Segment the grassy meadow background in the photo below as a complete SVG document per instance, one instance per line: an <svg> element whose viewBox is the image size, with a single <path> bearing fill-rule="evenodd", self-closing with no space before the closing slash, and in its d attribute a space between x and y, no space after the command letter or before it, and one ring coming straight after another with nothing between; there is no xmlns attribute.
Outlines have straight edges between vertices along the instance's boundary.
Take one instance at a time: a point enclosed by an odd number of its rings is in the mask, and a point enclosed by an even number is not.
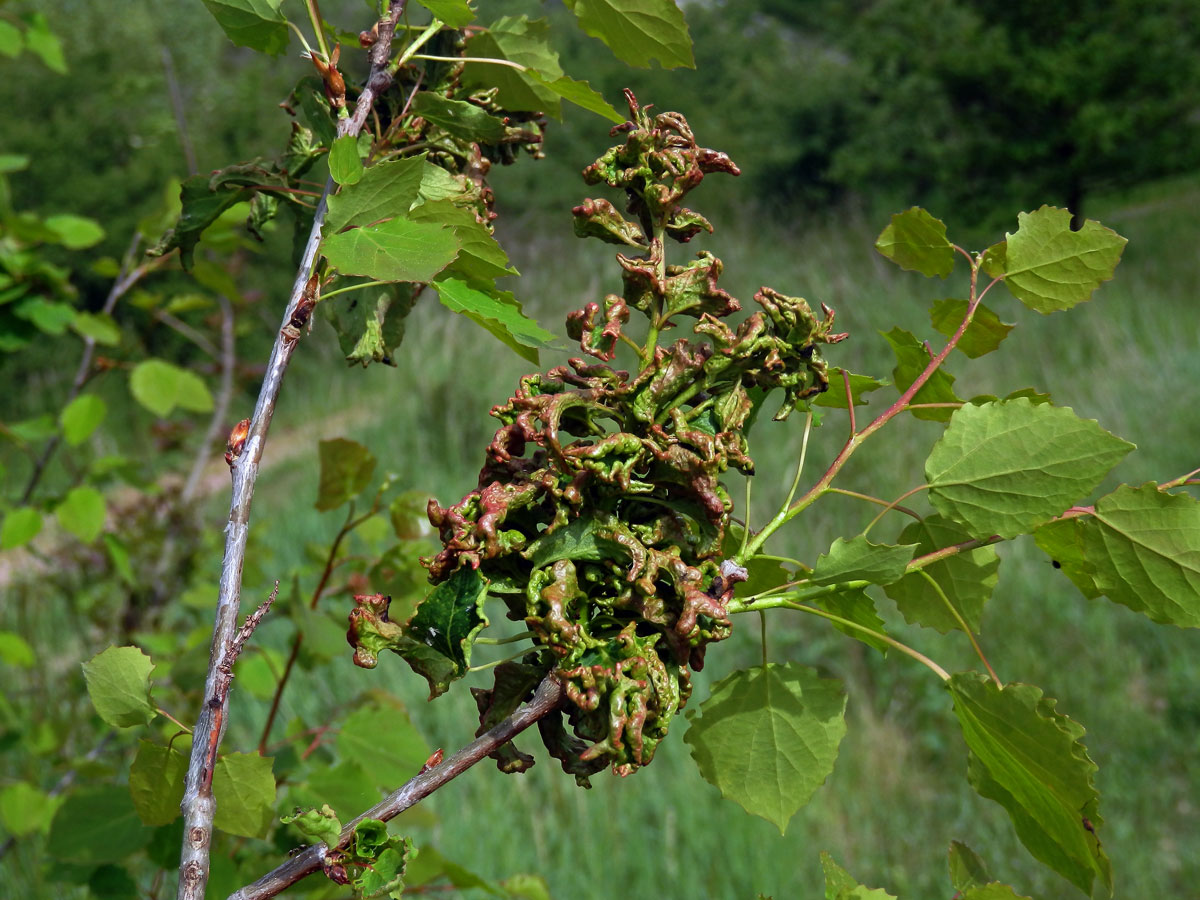
<svg viewBox="0 0 1200 900"><path fill-rule="evenodd" d="M813 666L848 686L848 729L833 775L783 834L725 800L694 771L680 719L651 766L624 780L601 773L582 791L527 737L517 744L539 758L529 774L510 777L482 763L397 822L397 828L488 879L529 871L545 877L556 900L626 897L801 898L822 896L819 852L826 849L860 881L912 900L950 897L945 855L950 839L966 841L988 861L993 876L1040 900L1079 895L1018 845L1003 809L975 795L965 781L966 754L945 693L932 673L901 656L883 656L802 614L774 611L769 620L769 659ZM1002 680L1035 683L1087 729L1119 898L1200 897L1200 639L1192 632L1158 626L1107 600L1087 601L1027 539L1000 545L1000 582L984 613L981 643ZM1089 304L1047 318L1025 309L998 286L986 303L1017 327L998 351L975 362L955 353L948 363L961 397L1035 387L1139 446L1111 478L1135 484L1167 480L1197 466L1200 368L1200 177L1186 174L1091 196L1087 213L1131 240L1116 276ZM531 367L478 328L426 298L413 310L395 368L346 369L329 326L319 322L292 362L258 481L243 606L266 596L275 578L286 581L338 532L342 514L316 512L316 441L342 436L366 444L402 488L453 503L472 488L495 423L487 414ZM898 270L871 249L890 212L851 195L816 211L736 196L737 184L713 177L693 196L717 232L674 251L677 262L694 249L710 249L726 262L722 285L749 306L760 284L832 306L850 339L828 351L830 363L891 380L892 356L879 332L897 325L935 339L926 314L932 300L966 294L961 271L943 283ZM508 285L543 326L560 334L565 313L620 287L612 248L571 237L569 204L597 191L565 179L607 146L606 123L574 117L560 139L552 129L548 152L577 156L555 168L545 197L536 193L541 162L495 173L501 213L497 234L523 276ZM78 665L108 642L62 585L87 581L83 563L74 580L7 571L0 623L48 654L35 670L5 669L6 704L67 695L89 717ZM385 690L401 698L429 745L451 752L473 737L476 719L468 685L490 686L489 673L477 673L431 704L423 681L397 658L384 658L374 672L354 668L348 654L329 667L295 674L280 710L280 723L305 720L367 691ZM140 636L147 650L182 667L203 665L228 501L224 464L217 461L204 508L203 557L175 620L189 626ZM891 498L922 480L923 461L941 429L902 418L870 440L840 479L840 486ZM269 710L271 673L286 658L293 627L285 616L268 616L241 664L248 674L235 684L226 748L251 750ZM784 497L797 460L803 421L796 415L787 423L760 421L750 437L757 468L750 521L761 525ZM829 497L782 531L769 550L811 561L837 537L859 531L876 509L846 498ZM6 383L25 387L0 399L0 420L56 409L76 363L71 346L62 364L31 354L3 363ZM0 897L90 897L86 889L56 881L37 837L17 841L0 863ZM731 639L711 651L688 708L697 708L716 679L760 660L759 622L742 616ZM235 117L277 101L261 62L238 55L213 88ZM908 627L880 591L877 605L893 633L952 669L978 666L965 637ZM241 134L226 126L197 138L207 167L234 161L218 152L269 153L279 132ZM951 238L979 250L1015 229L1017 205L984 224L932 207L949 225ZM817 478L844 440L845 415L829 410L811 442L805 482ZM28 740L5 723L0 782L27 775L35 761ZM136 185L109 229L115 235L169 169L131 168ZM112 412L129 426L110 440L134 444L151 420L131 406ZM260 278L268 330L288 267ZM127 763L117 742L81 778L107 778ZM184 19L218 56L219 34L187 3ZM62 25L67 45L99 12L68 3L77 20ZM46 150L45 180L68 178L70 162ZM128 27L153 37L154 10L139 5ZM378 553L378 530L352 537L352 553ZM78 174L83 185L120 181L119 169ZM260 361L264 339L245 333L245 364ZM895 396L887 387L857 413L861 422ZM900 516L877 525L873 538L890 540L905 523ZM231 418L247 415L256 386L250 378ZM543 368L574 356L564 339L562 353L543 352ZM218 867L212 893L240 885ZM171 129L161 97L154 95L164 142ZM700 143L721 149L724 135L697 130ZM79 211L105 219L82 187ZM200 73L201 55L180 58L180 71ZM331 592L322 605L349 608L349 597ZM736 476L727 485L740 506L744 483ZM196 114L219 123L210 97ZM285 228L267 246L286 255ZM347 896L329 883L310 896ZM6 495L20 482L20 470L9 470ZM78 133L58 145L85 149ZM34 185L13 190L35 204ZM42 773L47 789L61 773Z"/></svg>

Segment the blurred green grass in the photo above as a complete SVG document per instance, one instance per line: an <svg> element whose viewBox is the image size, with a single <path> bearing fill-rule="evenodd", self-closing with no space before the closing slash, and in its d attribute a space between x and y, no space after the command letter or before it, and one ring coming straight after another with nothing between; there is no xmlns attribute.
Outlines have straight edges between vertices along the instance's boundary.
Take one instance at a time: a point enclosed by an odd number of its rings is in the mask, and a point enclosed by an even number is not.
<svg viewBox="0 0 1200 900"><path fill-rule="evenodd" d="M487 763L428 800L438 824L413 825L416 839L488 877L529 870L545 875L556 898L628 896L801 897L820 894L819 850L828 850L860 880L909 898L949 896L944 856L950 839L965 840L988 860L994 876L1037 898L1072 896L1074 891L1021 849L1001 808L976 796L965 782L965 754L944 692L932 674L902 658L886 659L814 621L778 612L770 621L770 659L814 666L847 682L850 726L834 774L783 835L720 797L696 773L682 741L683 721L650 767L625 781L601 774L585 793L544 758L525 776L503 776ZM1189 896L1200 875L1196 755L1200 732L1195 635L1159 626L1107 601L1087 602L1028 541L1002 546L1001 584L986 609L981 642L1004 681L1035 682L1087 728L1106 823L1100 835L1115 864L1118 897ZM986 301L1018 329L995 354L978 361L951 358L962 397L1035 386L1140 447L1111 477L1135 483L1171 478L1196 466L1195 386L1200 373L1194 293L1200 275L1194 207L1200 183L1185 179L1096 203L1097 217L1131 239L1116 279L1078 310L1046 317L1027 311L999 288ZM341 370L332 336L320 326L298 355L274 424L278 436L304 424L307 437L348 437L366 444L403 486L451 503L472 487L494 423L486 414L530 367L464 320L445 315L429 297L414 311L396 369ZM725 285L746 304L759 282L833 306L852 339L827 355L855 371L889 377L891 355L876 329L899 325L935 339L925 314L930 301L964 291L961 273L942 283L895 270L871 250L883 222L855 214L794 229L748 214L704 243L726 261ZM556 331L565 313L618 287L610 250L517 222L501 226L523 277L516 288L530 313ZM450 752L473 735L473 704L464 686L427 705L424 684L395 659L369 673L338 663L331 681L294 681L284 702L282 722L379 686L403 698L429 742ZM341 518L315 513L315 452L263 470L254 510L257 538L272 551L270 579L299 563L306 543L331 539ZM923 422L891 424L857 456L839 483L890 498L922 480L922 463L939 430ZM750 438L757 465L752 522L762 524L790 483L802 426L797 417L784 425L762 421ZM831 497L783 531L771 549L811 560L837 536L859 530L876 510ZM689 707L699 706L715 679L758 661L758 622L738 621L734 639L712 651ZM907 627L880 596L888 627L950 668L978 667L965 640ZM831 412L813 436L806 479L815 479L844 438L845 418ZM242 693L234 711L229 747L252 744L267 706ZM267 593L266 581L246 584L248 597ZM903 522L883 522L876 535L894 535ZM884 407L877 399L858 418Z"/></svg>

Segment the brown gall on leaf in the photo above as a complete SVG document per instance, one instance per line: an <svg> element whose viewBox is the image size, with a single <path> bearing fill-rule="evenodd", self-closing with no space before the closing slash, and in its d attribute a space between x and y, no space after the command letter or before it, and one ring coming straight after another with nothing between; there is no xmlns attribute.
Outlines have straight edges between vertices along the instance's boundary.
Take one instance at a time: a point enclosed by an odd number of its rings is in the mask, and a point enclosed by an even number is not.
<svg viewBox="0 0 1200 900"><path fill-rule="evenodd" d="M706 251L683 265L667 265L662 234L683 242L709 225L680 203L708 172L738 172L726 155L698 147L684 118L672 112L651 117L629 94L632 121L613 131L626 137L585 172L586 181L623 188L640 225L625 220L605 201L589 200L575 210L577 232L627 246L654 234L639 256L618 255L625 290L568 314L566 331L595 362L580 359L522 378L511 399L490 411L499 422L474 489L452 506L429 503L428 515L443 544L440 553L423 561L439 586L470 570L531 634L534 647L520 662L498 667L492 690L474 690L482 732L509 715L548 673L561 681L567 697L561 710L538 723L547 749L580 784L605 766L624 776L649 763L691 693L691 671L702 668L708 646L731 635L728 603L747 572L721 552L734 507L722 480L730 470L754 474L746 432L769 392L783 392L780 419L829 386L821 345L837 343L831 309L814 315L807 302L764 287L755 297L760 309L733 329L725 320L742 307L718 285L722 262ZM609 368L631 317L635 308L650 320L655 342L639 350L636 374ZM524 771L533 760L509 744L493 755L502 771ZM692 336L657 342L686 317L693 319Z"/></svg>
<svg viewBox="0 0 1200 900"><path fill-rule="evenodd" d="M390 648L402 635L402 627L389 620L388 613L392 597L380 594L355 596L356 607L350 611L347 641L354 649L353 663L364 668L374 668L378 662L378 655L382 650Z"/></svg>
<svg viewBox="0 0 1200 900"><path fill-rule="evenodd" d="M251 421L248 417L237 423L231 431L227 440L227 447L224 459L232 470L234 463L241 453L248 436Z"/></svg>

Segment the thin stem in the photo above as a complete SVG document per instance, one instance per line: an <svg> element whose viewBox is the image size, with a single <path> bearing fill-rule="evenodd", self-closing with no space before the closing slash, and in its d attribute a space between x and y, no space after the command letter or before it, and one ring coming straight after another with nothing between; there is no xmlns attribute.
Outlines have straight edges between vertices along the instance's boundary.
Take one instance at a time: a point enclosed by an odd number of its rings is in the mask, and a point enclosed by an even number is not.
<svg viewBox="0 0 1200 900"><path fill-rule="evenodd" d="M497 667L505 663L518 660L526 656L529 651L525 649L513 655L476 666L468 667L467 672L474 672L483 671Z"/></svg>
<svg viewBox="0 0 1200 900"><path fill-rule="evenodd" d="M944 681L949 680L950 674L933 660L916 650L892 638L888 635L822 609L791 601L783 597L769 598L755 604L755 609L784 608L799 611L818 616L873 637L931 669Z"/></svg>
<svg viewBox="0 0 1200 900"><path fill-rule="evenodd" d="M339 295L363 289L389 284L392 282L378 281L369 281L351 285L327 292L321 293L321 300L324 301Z"/></svg>
<svg viewBox="0 0 1200 900"><path fill-rule="evenodd" d="M984 540L973 539L957 544L914 558L906 568L906 574L914 572L933 563L969 550L997 543L1004 540L998 536L994 535Z"/></svg>
<svg viewBox="0 0 1200 900"><path fill-rule="evenodd" d="M501 645L515 643L533 637L535 633L528 631L502 638L476 638L473 644L480 645Z"/></svg>
<svg viewBox="0 0 1200 900"><path fill-rule="evenodd" d="M464 62L490 64L505 66L524 72L528 71L528 67L510 60L496 58L478 57L451 57L423 54L413 54L410 58L435 61L462 63Z"/></svg>
<svg viewBox="0 0 1200 900"><path fill-rule="evenodd" d="M502 722L439 764L419 774L380 803L360 815L344 826L335 847L331 848L322 843L306 848L252 884L233 893L227 900L266 900L277 895L305 877L320 870L329 850L345 847L352 838L357 824L367 818L389 821L458 776L558 707L565 696L564 688L551 676L547 676L539 686L531 700Z"/></svg>
<svg viewBox="0 0 1200 900"><path fill-rule="evenodd" d="M813 415L810 409L806 415L806 420L802 438L801 451L793 481L786 501L784 505L785 508L791 505L797 491L805 465L808 446L813 420Z"/></svg>
<svg viewBox="0 0 1200 900"><path fill-rule="evenodd" d="M841 372L843 380L844 389L848 412L850 433L852 437L857 432L856 417L856 412L851 388L849 372L842 367Z"/></svg>
<svg viewBox="0 0 1200 900"><path fill-rule="evenodd" d="M929 484L922 484L907 491L890 503L885 504L884 508L871 521L861 533L864 537L888 512L896 508L901 501L913 495L929 488Z"/></svg>
<svg viewBox="0 0 1200 900"><path fill-rule="evenodd" d="M390 71L392 75L417 54L418 50L430 40L444 27L444 23L435 17L422 32L397 58L390 66Z"/></svg>
<svg viewBox="0 0 1200 900"><path fill-rule="evenodd" d="M937 582L931 575L922 568L917 572L930 584L946 606L961 628L966 634L979 658L983 663L992 679L998 687L1003 687L1002 683L984 654L973 632L963 617Z"/></svg>
<svg viewBox="0 0 1200 900"><path fill-rule="evenodd" d="M330 52L325 38L323 24L323 18L319 9L317 0L306 0L306 10L311 24L314 30L315 34L322 56L326 62L330 62Z"/></svg>
<svg viewBox="0 0 1200 900"><path fill-rule="evenodd" d="M890 508L921 521L922 516L917 512L894 501L890 503L880 498L847 489L830 487L826 493L839 494Z"/></svg>
<svg viewBox="0 0 1200 900"><path fill-rule="evenodd" d="M231 665L240 601L251 504L267 435L290 358L299 342L288 336L287 327L315 268L329 195L335 184L329 178L317 207L293 286L284 310L243 449L232 466L233 484L224 555L204 697L196 725L182 803L183 829L177 900L203 900L207 883L215 804L211 789L213 769L228 720L228 690L225 672ZM338 135L358 135L376 97L389 87L393 78L387 68L395 25L403 11L405 0L393 0L377 27L378 39L370 50L371 72L357 101L353 115L338 121Z"/></svg>
<svg viewBox="0 0 1200 900"><path fill-rule="evenodd" d="M762 655L762 666L765 671L768 664L767 620L765 610L759 610L760 626L760 636Z"/></svg>
<svg viewBox="0 0 1200 900"><path fill-rule="evenodd" d="M806 418L805 428L803 433L801 451L793 481L787 499L769 523L760 530L748 544L744 544L738 562L743 562L752 556L756 555L769 536L786 522L789 515L789 510L801 479L806 460L807 449L813 420L813 412L809 411Z"/></svg>
<svg viewBox="0 0 1200 900"><path fill-rule="evenodd" d="M190 728L181 722L167 711L160 707L155 707L155 711L179 727L186 733L191 734L192 732Z"/></svg>
<svg viewBox="0 0 1200 900"><path fill-rule="evenodd" d="M1158 486L1159 491L1167 490L1193 483L1194 477L1200 473L1200 468L1198 468Z"/></svg>

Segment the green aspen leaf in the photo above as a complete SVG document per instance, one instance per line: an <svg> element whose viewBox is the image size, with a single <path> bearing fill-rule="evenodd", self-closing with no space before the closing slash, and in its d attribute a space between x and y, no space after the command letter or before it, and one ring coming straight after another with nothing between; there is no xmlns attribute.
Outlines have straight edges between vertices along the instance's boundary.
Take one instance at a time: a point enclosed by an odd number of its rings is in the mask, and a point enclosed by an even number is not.
<svg viewBox="0 0 1200 900"><path fill-rule="evenodd" d="M468 5L467 0L419 0L420 4L430 11L434 17L440 20L452 28L461 28L474 20L475 14Z"/></svg>
<svg viewBox="0 0 1200 900"><path fill-rule="evenodd" d="M1101 283L1111 279L1128 240L1093 220L1087 220L1079 231L1071 231L1071 213L1066 209L1044 206L1035 212L1018 214L1018 232L1006 235L1005 285L1026 306L1044 314L1067 309L1089 299Z"/></svg>
<svg viewBox="0 0 1200 900"><path fill-rule="evenodd" d="M38 788L24 781L20 781L0 787L0 822L9 834L18 838L46 831L50 824L56 805L52 797Z"/></svg>
<svg viewBox="0 0 1200 900"><path fill-rule="evenodd" d="M107 346L115 346L119 344L121 336L120 330L111 316L103 313L93 313L77 310L70 323L70 327L82 337L90 338L99 344Z"/></svg>
<svg viewBox="0 0 1200 900"><path fill-rule="evenodd" d="M830 388L816 397L812 403L823 407L844 409L848 408L841 368L833 368L830 374ZM855 406L867 405L868 401L863 395L888 385L888 382L868 376L848 373L852 400Z"/></svg>
<svg viewBox="0 0 1200 900"><path fill-rule="evenodd" d="M180 261L185 270L192 269L195 248L206 230L221 220L222 216L239 203L251 200L256 192L250 187L226 186L218 190L211 185L212 175L196 175L186 179L180 184L179 197L179 213L175 225L166 231L148 252L149 256L161 256L176 248L180 249Z"/></svg>
<svg viewBox="0 0 1200 900"><path fill-rule="evenodd" d="M41 513L33 507L20 507L5 514L0 530L0 550L6 550L21 546L29 542L41 531L43 520Z"/></svg>
<svg viewBox="0 0 1200 900"><path fill-rule="evenodd" d="M538 82L563 99L583 109L597 114L617 124L623 123L627 117L619 112L597 91L586 81L577 81L566 76L551 80L537 78ZM530 73L525 73L528 78L537 77Z"/></svg>
<svg viewBox="0 0 1200 900"><path fill-rule="evenodd" d="M143 823L150 826L168 825L181 814L180 805L184 791L188 759L185 755L169 747L156 744L146 740L139 740L137 752L129 773L129 788L135 810Z"/></svg>
<svg viewBox="0 0 1200 900"><path fill-rule="evenodd" d="M553 346L554 335L524 315L521 305L510 292L497 290L494 286L478 281L468 281L447 277L433 283L442 304L454 312L464 315L482 327L529 362L538 364L538 349Z"/></svg>
<svg viewBox="0 0 1200 900"><path fill-rule="evenodd" d="M924 371L932 359L924 345L913 334L895 326L890 332L882 333L892 348L897 359L897 365L893 370L893 378L898 392L902 393L910 387ZM916 393L910 402L914 404L943 403L962 403L953 390L954 376L945 371L944 367L939 367ZM911 414L916 418L933 421L948 421L955 410L948 408L940 408L912 410Z"/></svg>
<svg viewBox="0 0 1200 900"><path fill-rule="evenodd" d="M50 29L46 17L40 13L32 13L24 16L27 26L24 37L27 48L38 57L51 70L59 74L66 74L68 69L60 41Z"/></svg>
<svg viewBox="0 0 1200 900"><path fill-rule="evenodd" d="M326 237L322 251L329 261L341 274L366 276L375 280L427 282L454 260L459 250L459 244L452 230L433 224L416 223L406 218L396 218L383 224L360 228Z"/></svg>
<svg viewBox="0 0 1200 900"><path fill-rule="evenodd" d="M338 438L319 442L320 474L318 493L315 508L321 512L337 508L363 491L370 482L376 466L376 459L366 447L353 441Z"/></svg>
<svg viewBox="0 0 1200 900"><path fill-rule="evenodd" d="M503 108L513 111L542 111L557 118L561 117L559 96L544 83L564 77L557 55L548 43L549 27L545 20L529 21L525 16L500 18L488 28L474 35L466 42L464 56L467 61L461 76L463 86L471 88L499 88L498 101ZM536 73L534 77L513 68L489 63L470 63L471 57L503 59L520 64Z"/></svg>
<svg viewBox="0 0 1200 900"><path fill-rule="evenodd" d="M337 334L340 347L350 365L359 364L365 367L374 361L395 366L394 353L403 341L406 331L406 320L414 305L413 293L410 285L398 283L364 289L323 301L317 307L321 316L330 322Z"/></svg>
<svg viewBox="0 0 1200 900"><path fill-rule="evenodd" d="M1005 275L1007 267L1007 243L1003 241L989 247L980 258L980 268L984 273L992 278L1000 278Z"/></svg>
<svg viewBox="0 0 1200 900"><path fill-rule="evenodd" d="M386 847L370 858L370 867L361 869L351 883L358 896L375 898L384 896L398 900L403 896L404 877L408 853L411 849L411 838L394 839L400 846L400 850L393 846Z"/></svg>
<svg viewBox="0 0 1200 900"><path fill-rule="evenodd" d="M543 876L525 873L511 876L498 883L510 900L551 900L551 896L548 883Z"/></svg>
<svg viewBox="0 0 1200 900"><path fill-rule="evenodd" d="M949 850L948 859L951 882L956 891L961 892L990 883L991 879L984 861L973 849L960 841L952 841Z"/></svg>
<svg viewBox="0 0 1200 900"><path fill-rule="evenodd" d="M682 13L673 0L565 0L567 7L576 15L580 27L589 35L604 42L620 60L635 67L648 68L656 57L664 68L695 67L690 36Z"/></svg>
<svg viewBox="0 0 1200 900"><path fill-rule="evenodd" d="M60 423L62 427L64 439L69 446L77 446L87 440L107 415L107 406L103 399L93 394L83 394L71 401L60 413Z"/></svg>
<svg viewBox="0 0 1200 900"><path fill-rule="evenodd" d="M864 589L855 589L817 598L814 602L832 614L865 627L878 634L886 634L885 622L878 616L874 603ZM831 621L830 623L835 629L878 650L886 655L889 645L871 634L843 623Z"/></svg>
<svg viewBox="0 0 1200 900"><path fill-rule="evenodd" d="M908 623L933 628L944 634L963 626L947 607L947 599L953 605L972 632L979 633L983 607L990 597L998 579L999 558L994 548L989 546L960 552L925 566L921 570L933 580L945 596L945 600L920 572L912 572L884 588ZM899 542L916 542L916 555L923 555L970 540L970 536L959 526L941 516L933 515L905 527L898 538Z"/></svg>
<svg viewBox="0 0 1200 900"><path fill-rule="evenodd" d="M860 884L826 852L822 850L820 857L825 880L825 900L897 900L894 896L881 889L870 889Z"/></svg>
<svg viewBox="0 0 1200 900"><path fill-rule="evenodd" d="M99 243L105 236L105 230L92 219L69 214L61 214L47 217L43 224L58 236L58 242L68 249L74 250L85 249Z"/></svg>
<svg viewBox="0 0 1200 900"><path fill-rule="evenodd" d="M1003 689L977 673L959 673L946 684L954 699L954 709L970 752L967 778L980 795L997 802L1009 813L1018 836L1030 853L1090 896L1096 878L1112 893L1111 865L1094 832L1102 823L1097 812L1098 795L1092 782L1096 768L1081 741L1085 729L1071 719L1055 711L1055 701L1044 697L1041 690L1033 685L1010 684Z"/></svg>
<svg viewBox="0 0 1200 900"><path fill-rule="evenodd" d="M484 143L497 143L505 137L507 129L504 119L490 114L474 103L446 98L428 91L418 92L411 108L413 113L420 116L449 134L463 140Z"/></svg>
<svg viewBox="0 0 1200 900"><path fill-rule="evenodd" d="M33 667L36 661L36 657L33 648L25 639L15 632L11 631L0 631L0 664L28 669Z"/></svg>
<svg viewBox="0 0 1200 900"><path fill-rule="evenodd" d="M64 334L78 313L70 304L49 301L39 296L23 299L13 307L14 314L32 324L43 333L57 336Z"/></svg>
<svg viewBox="0 0 1200 900"><path fill-rule="evenodd" d="M956 259L956 252L946 236L946 225L919 207L912 207L907 211L893 215L890 223L880 235L875 244L877 251L906 270L918 272L929 277L938 276L944 279L952 272Z"/></svg>
<svg viewBox="0 0 1200 900"><path fill-rule="evenodd" d="M340 185L353 185L360 181L364 172L364 168L358 152L357 137L352 135L343 135L335 140L330 149L328 157L329 172L334 181Z"/></svg>
<svg viewBox="0 0 1200 900"><path fill-rule="evenodd" d="M115 783L84 787L70 794L54 814L46 844L50 856L61 861L89 865L97 865L122 860L144 847L154 835L154 831L141 823L134 808L128 789Z"/></svg>
<svg viewBox="0 0 1200 900"><path fill-rule="evenodd" d="M860 535L848 540L837 537L827 553L820 556L809 579L813 585L827 585L841 582L863 580L876 584L889 584L902 576L916 549L916 545L898 546L871 543L865 536Z"/></svg>
<svg viewBox="0 0 1200 900"><path fill-rule="evenodd" d="M398 701L385 696L354 711L343 723L338 733L337 746L339 757L358 763L371 775L377 786L392 789L413 777L429 757L430 748L412 723L406 710Z"/></svg>
<svg viewBox="0 0 1200 900"><path fill-rule="evenodd" d="M1052 564L1063 572L1086 598L1095 599L1103 595L1095 581L1093 568L1088 560L1085 544L1085 530L1088 524L1083 517L1075 516L1068 518L1055 519L1040 526L1034 532L1035 543L1050 557Z"/></svg>
<svg viewBox="0 0 1200 900"><path fill-rule="evenodd" d="M468 869L447 859L432 846L422 846L409 862L405 878L407 884L411 887L416 887L430 882L439 877L445 877L452 887L462 891L478 888L496 896L507 896L498 890L495 886Z"/></svg>
<svg viewBox="0 0 1200 900"><path fill-rule="evenodd" d="M469 664L474 639L489 623L482 610L487 596L487 582L478 571L468 566L457 570L445 581L437 585L418 606L414 615L405 626L405 635L453 663L452 677L457 678L465 674Z"/></svg>
<svg viewBox="0 0 1200 900"><path fill-rule="evenodd" d="M150 359L137 364L130 374L130 388L135 400L145 408L159 417L166 417L177 407L194 412L209 412L213 406L213 398L203 380L194 373L160 359Z"/></svg>
<svg viewBox="0 0 1200 900"><path fill-rule="evenodd" d="M98 490L89 486L80 486L72 489L55 509L55 514L62 527L85 543L91 544L101 534L104 525L106 509L104 497Z"/></svg>
<svg viewBox="0 0 1200 900"><path fill-rule="evenodd" d="M690 727L685 737L702 776L745 810L770 821L784 833L790 819L832 772L839 744L845 732L844 716L846 697L839 682L820 678L815 671L798 665L774 665L739 671L715 684L709 697L701 706L698 714L689 711Z"/></svg>
<svg viewBox="0 0 1200 900"><path fill-rule="evenodd" d="M981 303L977 307L972 321L956 345L956 349L973 359L994 351L1015 326L1001 321L995 313ZM966 300L944 299L935 302L930 313L933 327L948 338L956 332L967 312L968 304Z"/></svg>
<svg viewBox="0 0 1200 900"><path fill-rule="evenodd" d="M998 883L992 883L972 888L962 893L960 900L1032 900L1028 896L1016 894L1015 890L1010 886Z"/></svg>
<svg viewBox="0 0 1200 900"><path fill-rule="evenodd" d="M486 280L517 274L516 270L508 265L508 257L486 226L479 222L473 210L455 205L451 200L428 200L410 211L409 216L413 221L442 224L451 227L461 246L458 256L447 270L446 276L459 277L466 280Z"/></svg>
<svg viewBox="0 0 1200 900"><path fill-rule="evenodd" d="M82 665L88 693L97 712L104 721L113 726L126 727L148 723L156 716L156 709L150 697L150 674L154 668L152 659L135 646L107 648Z"/></svg>
<svg viewBox="0 0 1200 900"><path fill-rule="evenodd" d="M0 54L12 58L18 56L24 45L22 33L17 27L6 21L0 19ZM0 174L7 170L0 168Z"/></svg>
<svg viewBox="0 0 1200 900"><path fill-rule="evenodd" d="M1159 623L1200 628L1200 503L1187 494L1166 494L1150 483L1136 488L1125 485L1096 502L1094 515L1082 524L1082 537L1088 572L1099 592Z"/></svg>
<svg viewBox="0 0 1200 900"><path fill-rule="evenodd" d="M215 827L227 833L252 838L265 837L273 819L276 794L276 783L272 772L273 758L256 754L232 753L220 757L215 766L212 783L212 790L216 804Z"/></svg>
<svg viewBox="0 0 1200 900"><path fill-rule="evenodd" d="M925 468L932 504L942 515L963 525L972 537L983 539L995 534L1007 539L1026 533L1059 514L1090 492L1134 446L1102 429L1094 420L1080 419L1071 409L1033 403L1024 398L962 407L956 413L928 457Z"/></svg>
<svg viewBox="0 0 1200 900"><path fill-rule="evenodd" d="M425 163L425 153L415 157L380 162L365 169L357 183L345 186L329 199L324 234L333 235L347 227L370 225L405 213L417 198Z"/></svg>
<svg viewBox="0 0 1200 900"><path fill-rule="evenodd" d="M54 417L47 413L32 418L9 424L7 428L11 435L26 443L39 441L48 439L54 436L58 431Z"/></svg>
<svg viewBox="0 0 1200 900"><path fill-rule="evenodd" d="M621 552L621 548L613 542L598 536L596 532L597 521L594 515L582 514L568 524L547 532L536 539L522 553L537 570L563 559L597 562L612 558Z"/></svg>
<svg viewBox="0 0 1200 900"><path fill-rule="evenodd" d="M313 843L323 842L330 847L336 846L339 840L342 826L336 814L328 804L324 804L321 809L297 810L296 814L280 816L281 823L293 825L308 842Z"/></svg>
<svg viewBox="0 0 1200 900"><path fill-rule="evenodd" d="M228 37L236 45L277 56L286 51L289 41L289 33L285 18L279 8L283 0L203 0L205 5Z"/></svg>

